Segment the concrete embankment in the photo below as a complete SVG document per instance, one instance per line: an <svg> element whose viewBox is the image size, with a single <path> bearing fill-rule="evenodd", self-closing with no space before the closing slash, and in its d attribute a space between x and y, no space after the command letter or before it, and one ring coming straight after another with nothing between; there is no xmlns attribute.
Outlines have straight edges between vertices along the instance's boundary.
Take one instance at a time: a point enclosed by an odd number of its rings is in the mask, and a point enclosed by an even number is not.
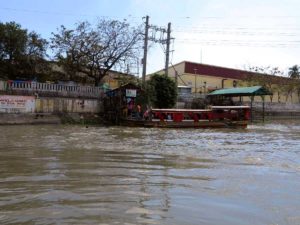
<svg viewBox="0 0 300 225"><path fill-rule="evenodd" d="M67 113L69 114L63 113L59 114L39 113L28 113L24 114L18 113L12 113L8 114L2 113L0 115L0 125L13 125L36 124L102 124L103 122L102 117L98 115L100 114L86 113L84 114L80 113Z"/></svg>
<svg viewBox="0 0 300 225"><path fill-rule="evenodd" d="M34 114L36 113L28 114L19 114L21 113L13 114L6 114L2 113L1 115L0 113L0 125L11 125L30 124L59 124L61 123L61 119L57 115L45 114Z"/></svg>

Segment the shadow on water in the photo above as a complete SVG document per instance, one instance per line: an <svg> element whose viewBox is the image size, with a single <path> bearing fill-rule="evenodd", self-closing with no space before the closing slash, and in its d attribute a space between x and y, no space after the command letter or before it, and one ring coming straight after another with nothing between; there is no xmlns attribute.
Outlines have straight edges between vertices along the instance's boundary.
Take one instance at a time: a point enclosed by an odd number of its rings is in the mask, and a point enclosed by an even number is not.
<svg viewBox="0 0 300 225"><path fill-rule="evenodd" d="M223 225L274 224L300 224L300 197L297 193L300 188L300 158L299 154L300 138L300 122L287 121L280 123L255 124L244 130L233 129L203 130L154 129L119 127L46 126L2 126L0 137L0 224L161 224L219 224Z"/></svg>

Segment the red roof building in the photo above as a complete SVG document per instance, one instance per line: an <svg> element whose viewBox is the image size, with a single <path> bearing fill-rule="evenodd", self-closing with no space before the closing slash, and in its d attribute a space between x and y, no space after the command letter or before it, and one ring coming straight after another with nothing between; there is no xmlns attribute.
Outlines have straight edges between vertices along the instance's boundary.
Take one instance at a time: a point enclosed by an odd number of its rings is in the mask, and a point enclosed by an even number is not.
<svg viewBox="0 0 300 225"><path fill-rule="evenodd" d="M223 67L192 62L184 61L177 64L170 66L168 70L168 75L176 80L177 76L177 85L182 87L186 86L191 88L193 93L205 94L217 89L225 88L229 88L241 86L255 86L257 85L264 86L275 94L271 96L272 100L280 102L287 93L282 86L288 86L293 80L287 77L277 76L266 74L237 69ZM293 102L298 100L297 93L293 93L289 95ZM164 74L164 70L161 70L155 73ZM280 101L280 95L282 96Z"/></svg>

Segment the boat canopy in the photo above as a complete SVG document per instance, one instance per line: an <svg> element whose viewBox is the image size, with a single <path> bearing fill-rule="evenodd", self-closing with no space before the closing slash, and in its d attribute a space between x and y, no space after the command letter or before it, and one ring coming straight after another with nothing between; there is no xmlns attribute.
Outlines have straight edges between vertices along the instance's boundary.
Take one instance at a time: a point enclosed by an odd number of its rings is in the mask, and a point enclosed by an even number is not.
<svg viewBox="0 0 300 225"><path fill-rule="evenodd" d="M206 109L151 109L152 112L156 112L169 113L183 113L188 112L193 113L208 112L212 110Z"/></svg>
<svg viewBox="0 0 300 225"><path fill-rule="evenodd" d="M211 106L211 109L151 109L152 112L172 113L194 113L211 112L213 110L218 110L220 109L225 110L234 109L232 110L243 109L248 109L251 107L247 106Z"/></svg>
<svg viewBox="0 0 300 225"><path fill-rule="evenodd" d="M271 93L269 90L262 86L254 86L250 87L244 87L234 88L222 89L216 90L208 94L208 96L228 96L232 97L241 96L257 96L272 95L272 91Z"/></svg>

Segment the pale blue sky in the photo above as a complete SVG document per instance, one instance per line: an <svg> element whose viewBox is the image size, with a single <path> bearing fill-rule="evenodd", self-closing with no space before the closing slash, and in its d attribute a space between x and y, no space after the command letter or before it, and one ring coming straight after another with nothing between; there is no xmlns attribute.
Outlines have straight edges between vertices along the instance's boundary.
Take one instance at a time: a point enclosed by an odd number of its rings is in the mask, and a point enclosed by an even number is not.
<svg viewBox="0 0 300 225"><path fill-rule="evenodd" d="M0 22L16 21L29 30L34 30L39 33L45 38L49 38L54 31L62 24L70 29L78 21L87 20L93 23L100 17L122 20L126 19L135 25L143 23L142 17L149 15L151 24L161 26L167 26L168 21L172 23L172 36L176 39L173 46L174 52L171 57L173 65L184 60L235 68L243 68L248 65L255 66L279 66L283 71L295 64L300 64L300 0L254 0L250 1L240 0L132 0L87 0L83 1L77 0L9 0L0 0ZM164 68L164 55L161 46L155 44L148 55L148 73Z"/></svg>

